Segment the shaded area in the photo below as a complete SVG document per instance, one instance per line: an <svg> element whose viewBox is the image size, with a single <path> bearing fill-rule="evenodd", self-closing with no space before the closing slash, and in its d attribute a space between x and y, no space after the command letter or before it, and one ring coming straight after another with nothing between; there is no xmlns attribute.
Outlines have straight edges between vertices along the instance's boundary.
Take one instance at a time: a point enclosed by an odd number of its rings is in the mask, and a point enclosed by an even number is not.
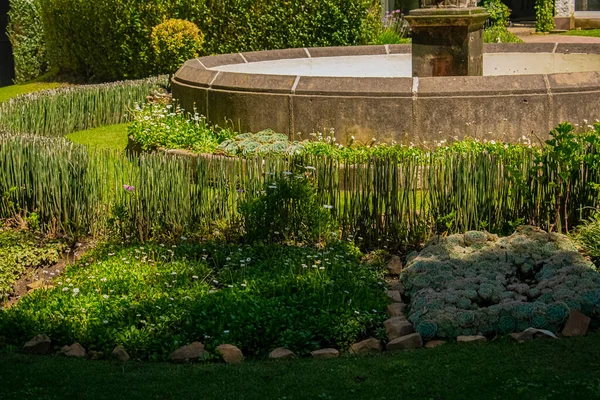
<svg viewBox="0 0 600 400"><path fill-rule="evenodd" d="M600 334L595 334L586 338L555 340L542 340L520 344L505 341L483 345L446 345L430 350L408 351L371 357L345 358L324 361L298 360L287 362L260 362L234 366L220 364L180 366L131 362L122 366L113 362L95 362L52 357L35 357L0 353L0 399L62 399L66 398L89 399L284 399L441 399L446 400L491 399L595 399L600 398Z"/></svg>
<svg viewBox="0 0 600 400"><path fill-rule="evenodd" d="M12 48L6 32L8 21L9 0L0 0L0 87L10 85L14 76L14 61L12 53Z"/></svg>

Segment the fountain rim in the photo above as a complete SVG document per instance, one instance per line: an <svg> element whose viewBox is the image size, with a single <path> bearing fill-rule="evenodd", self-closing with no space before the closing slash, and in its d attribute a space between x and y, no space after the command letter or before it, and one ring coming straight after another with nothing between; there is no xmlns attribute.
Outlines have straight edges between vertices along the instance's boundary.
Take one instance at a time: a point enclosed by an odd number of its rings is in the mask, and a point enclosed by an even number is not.
<svg viewBox="0 0 600 400"><path fill-rule="evenodd" d="M212 68L226 65L278 60L349 56L411 54L411 44L405 45L377 45L340 47L298 48L236 53L202 57L187 61L176 73L171 80L173 84L191 88L202 88L213 91L264 93L297 95L392 97L413 97L418 93L418 97L430 97L487 95L546 94L550 92L567 92L598 91L600 87L600 71L521 75L475 76L429 77L325 77L298 75L282 75L219 71ZM600 54L600 44L544 43L508 43L504 44L484 44L484 53L546 53L579 54Z"/></svg>

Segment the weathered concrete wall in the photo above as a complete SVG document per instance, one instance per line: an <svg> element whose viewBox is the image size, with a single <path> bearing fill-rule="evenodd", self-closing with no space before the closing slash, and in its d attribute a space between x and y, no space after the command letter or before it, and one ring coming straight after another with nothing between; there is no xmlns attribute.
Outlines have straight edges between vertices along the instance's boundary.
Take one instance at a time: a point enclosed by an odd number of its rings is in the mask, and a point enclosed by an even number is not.
<svg viewBox="0 0 600 400"><path fill-rule="evenodd" d="M226 118L243 130L255 132L268 128L296 137L299 131L305 139L310 132L334 130L339 141L344 142L351 136L368 143L374 137L381 141L405 143L417 143L473 137L515 142L524 135L544 136L559 123L568 120L575 123L600 118L600 65L598 72L586 72L537 75L413 78L365 78L282 76L220 72L206 69L215 66L257 60L331 56L411 52L408 45L319 49L299 49L208 57L188 61L172 79L173 94L187 110L196 109L214 123L222 124ZM485 52L600 53L600 45L593 45L540 43L536 44L494 44L485 46Z"/></svg>
<svg viewBox="0 0 600 400"><path fill-rule="evenodd" d="M574 14L575 8L575 1L573 0L555 0L555 16L558 17L569 17Z"/></svg>

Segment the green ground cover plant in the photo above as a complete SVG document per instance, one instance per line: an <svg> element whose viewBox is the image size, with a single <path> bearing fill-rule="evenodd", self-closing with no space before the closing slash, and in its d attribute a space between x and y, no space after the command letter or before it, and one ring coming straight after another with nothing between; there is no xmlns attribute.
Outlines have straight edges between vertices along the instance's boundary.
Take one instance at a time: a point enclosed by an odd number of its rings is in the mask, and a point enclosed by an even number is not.
<svg viewBox="0 0 600 400"><path fill-rule="evenodd" d="M85 399L197 399L200 392L205 399L238 400L242 392L245 399L337 399L388 399L400 396L413 399L476 400L484 399L496 400L515 399L521 400L573 398L594 399L600 397L598 371L598 349L600 345L600 334L594 333L586 337L561 340L539 340L520 344L506 340L498 341L486 345L450 344L427 350L409 351L370 357L343 357L326 361L305 359L294 360L290 362L254 362L236 366L216 364L183 366L160 363L129 363L122 365L111 362L94 362L63 357L42 357L0 353L0 374L3 378L0 395L7 400L80 398ZM56 371L61 371L61 379L57 379Z"/></svg>
<svg viewBox="0 0 600 400"><path fill-rule="evenodd" d="M14 283L28 270L55 264L59 259L60 255L66 246L56 241L47 241L40 235L35 235L31 231L10 229L9 227L0 227L0 305L3 305L5 299L11 294ZM30 219L31 224L35 225L35 219Z"/></svg>
<svg viewBox="0 0 600 400"><path fill-rule="evenodd" d="M31 134L47 136L62 136L74 132L111 124L118 124L126 121L128 109L133 108L136 103L140 103L153 91L167 86L167 76L135 81L114 82L106 84L73 86L21 95L0 104L0 130L20 134Z"/></svg>
<svg viewBox="0 0 600 400"><path fill-rule="evenodd" d="M55 280L55 288L38 290L21 299L17 306L0 312L0 335L16 341L43 331L59 343L79 342L87 348L109 352L119 343L133 356L148 359L164 359L172 350L194 341L202 341L211 352L220 343L236 344L248 356L266 356L274 347L285 346L302 355L323 346L347 347L359 337L373 335L384 319L387 300L381 282L381 265L361 265L359 251L350 244L334 243L323 248L257 245L251 247L223 243L186 244L185 240L176 245L149 243L144 245L106 246L91 253Z"/></svg>

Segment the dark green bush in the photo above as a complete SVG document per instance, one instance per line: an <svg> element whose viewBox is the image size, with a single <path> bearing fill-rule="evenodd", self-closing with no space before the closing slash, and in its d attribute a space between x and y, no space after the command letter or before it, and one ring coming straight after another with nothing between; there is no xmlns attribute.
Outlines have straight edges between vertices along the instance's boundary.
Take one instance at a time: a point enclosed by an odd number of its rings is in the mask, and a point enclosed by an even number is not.
<svg viewBox="0 0 600 400"><path fill-rule="evenodd" d="M15 82L20 83L36 78L44 73L48 70L48 63L45 49L44 34L43 28L41 22L41 9L39 0L10 0L9 23L7 28L7 32L12 45L15 64Z"/></svg>
<svg viewBox="0 0 600 400"><path fill-rule="evenodd" d="M482 3L489 15L489 21L491 21L491 25L494 26L506 27L508 24L511 11L501 0L486 0Z"/></svg>
<svg viewBox="0 0 600 400"><path fill-rule="evenodd" d="M41 0L43 7L43 20L49 55L52 63L64 71L93 78L107 80L148 76L154 69L151 41L152 28L169 18L185 19L196 24L205 35L204 54L223 53L308 46L354 45L372 42L380 27L380 2L376 0L296 0L287 2L282 0L215 0L193 1L171 0L118 0L96 1L62 0Z"/></svg>
<svg viewBox="0 0 600 400"><path fill-rule="evenodd" d="M332 206L319 203L316 190L311 181L312 167L308 167L307 172L303 174L293 174L287 171L283 177L266 183L264 190L261 195L242 204L241 209L247 239L251 242L257 241L280 242L295 241L312 243L325 240L331 237L334 224L331 212Z"/></svg>

